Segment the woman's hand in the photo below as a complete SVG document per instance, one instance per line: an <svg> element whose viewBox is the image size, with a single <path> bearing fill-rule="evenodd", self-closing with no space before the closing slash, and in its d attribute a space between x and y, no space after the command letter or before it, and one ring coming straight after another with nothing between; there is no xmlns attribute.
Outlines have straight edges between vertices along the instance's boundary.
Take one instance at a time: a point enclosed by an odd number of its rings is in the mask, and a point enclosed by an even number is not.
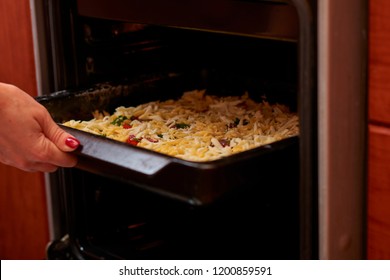
<svg viewBox="0 0 390 280"><path fill-rule="evenodd" d="M46 109L29 95L20 89L12 85L0 83L0 162L23 170L32 172L36 171L49 172L54 172L59 167L72 167L76 165L77 161L76 157L69 153L77 148L80 144L78 140L63 130L55 123Z"/></svg>

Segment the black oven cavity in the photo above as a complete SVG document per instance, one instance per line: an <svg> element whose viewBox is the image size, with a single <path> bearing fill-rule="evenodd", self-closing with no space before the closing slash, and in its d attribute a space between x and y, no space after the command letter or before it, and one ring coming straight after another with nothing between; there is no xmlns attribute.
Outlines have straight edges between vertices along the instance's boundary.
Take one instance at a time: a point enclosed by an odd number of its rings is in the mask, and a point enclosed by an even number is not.
<svg viewBox="0 0 390 280"><path fill-rule="evenodd" d="M300 116L300 136L210 163L191 163L86 134L72 130L86 144L79 152L79 165L72 169L62 169L50 177L51 191L50 197L55 239L48 247L48 259L295 259L316 257L315 230L316 226L315 153L315 73L312 39L314 27L311 11L311 1L190 1L185 7L179 0L162 6L161 1L125 1L121 0L99 1L76 0L68 1L47 1L44 12L47 16L47 42L51 54L50 63L52 93L37 99L47 108L58 123L71 119L90 119L93 110L106 110L110 112L118 106L128 106L150 101L177 98L185 91L205 88L211 95L241 95L246 92L255 100L286 104ZM145 169L135 166L138 158L145 164ZM147 9L153 4L159 9Z"/></svg>

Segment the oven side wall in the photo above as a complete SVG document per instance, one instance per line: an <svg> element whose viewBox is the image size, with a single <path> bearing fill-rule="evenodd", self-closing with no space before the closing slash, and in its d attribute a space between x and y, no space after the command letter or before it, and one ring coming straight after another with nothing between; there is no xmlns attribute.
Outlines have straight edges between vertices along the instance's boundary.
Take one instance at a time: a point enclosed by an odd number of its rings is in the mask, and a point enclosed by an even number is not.
<svg viewBox="0 0 390 280"><path fill-rule="evenodd" d="M318 4L319 23L318 27L319 75L318 73L319 97L318 101L319 115L319 227L320 259L360 259L365 257L364 243L365 237L365 210L364 195L365 191L366 117L366 86L367 32L366 28L367 6L367 1L363 0L320 0Z"/></svg>

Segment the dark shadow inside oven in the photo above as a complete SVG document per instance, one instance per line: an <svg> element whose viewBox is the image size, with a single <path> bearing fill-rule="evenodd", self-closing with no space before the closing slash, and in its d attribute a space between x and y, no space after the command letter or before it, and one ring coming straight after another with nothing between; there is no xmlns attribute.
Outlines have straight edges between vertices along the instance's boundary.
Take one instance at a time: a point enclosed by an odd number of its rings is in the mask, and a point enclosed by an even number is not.
<svg viewBox="0 0 390 280"><path fill-rule="evenodd" d="M128 184L114 181L105 177L82 171L74 170L68 178L69 197L72 207L69 221L75 252L84 258L157 259L299 259L299 213L297 151L295 147L283 151L283 156L270 158L267 164L252 169L262 177L262 183L250 184L246 185L227 193L212 204L203 206L194 206L150 192Z"/></svg>
<svg viewBox="0 0 390 280"><path fill-rule="evenodd" d="M192 83L187 83L187 90L206 88L212 93L221 95L232 94L242 94L247 91L259 100L266 97L268 101L288 104L293 111L297 111L298 47L296 41L268 40L242 34L228 34L219 32L152 25L143 25L110 21L85 18L83 22L84 30L80 35L80 42L77 53L79 65L78 79L81 85L89 86L97 83L109 81L119 82L128 81L136 81L164 73L178 74L190 77Z"/></svg>

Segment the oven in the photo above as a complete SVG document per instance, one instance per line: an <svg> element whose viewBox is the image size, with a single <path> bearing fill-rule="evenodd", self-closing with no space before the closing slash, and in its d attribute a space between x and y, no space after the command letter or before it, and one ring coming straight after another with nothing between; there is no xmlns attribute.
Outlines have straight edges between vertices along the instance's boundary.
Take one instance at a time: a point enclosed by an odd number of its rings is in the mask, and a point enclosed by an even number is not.
<svg viewBox="0 0 390 280"><path fill-rule="evenodd" d="M35 2L35 14L44 20L38 21L40 49L46 53L39 72L45 79L40 86L44 94L38 98L59 124L70 119L89 119L94 110L112 111L118 106L130 106L152 101L178 98L183 92L199 89L225 96L240 95L248 91L254 99L284 104L299 115L300 135L215 161L194 163L117 142L62 126L81 140L82 148L76 151L80 163L74 168L60 170L46 177L52 241L47 248L48 259L315 259L320 257L318 128L317 1L295 0L253 0L173 1L75 0L71 1L47 0Z"/></svg>

